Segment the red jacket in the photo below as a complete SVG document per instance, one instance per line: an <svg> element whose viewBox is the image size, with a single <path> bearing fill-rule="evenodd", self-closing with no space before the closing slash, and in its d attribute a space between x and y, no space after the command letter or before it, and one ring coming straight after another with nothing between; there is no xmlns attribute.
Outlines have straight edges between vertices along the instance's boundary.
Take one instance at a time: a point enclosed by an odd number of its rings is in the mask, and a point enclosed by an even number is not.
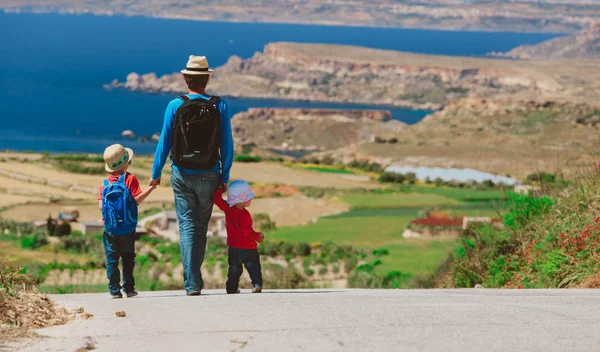
<svg viewBox="0 0 600 352"><path fill-rule="evenodd" d="M260 233L253 230L253 223L251 215L246 209L239 209L235 207L230 207L222 198L224 191L220 189L218 189L213 196L214 203L225 213L226 226L227 232L227 244L229 247L245 249L257 249L257 242L260 236Z"/></svg>

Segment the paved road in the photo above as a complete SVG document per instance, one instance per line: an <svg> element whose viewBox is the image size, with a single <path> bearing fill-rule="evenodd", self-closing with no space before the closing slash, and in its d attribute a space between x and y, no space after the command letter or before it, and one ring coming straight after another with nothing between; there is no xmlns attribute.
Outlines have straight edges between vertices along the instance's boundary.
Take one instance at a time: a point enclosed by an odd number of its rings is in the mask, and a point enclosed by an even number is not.
<svg viewBox="0 0 600 352"><path fill-rule="evenodd" d="M349 290L267 291L262 294L225 295L222 291L208 291L201 297L185 297L181 291L141 293L136 299L110 300L106 294L87 294L52 296L58 303L70 308L81 306L96 316L91 320L78 320L63 326L44 329L38 332L53 337L19 349L29 351L74 351L91 338L98 351L395 351L600 351L600 290L498 290L473 289L469 290ZM113 313L125 309L127 317L119 318Z"/></svg>

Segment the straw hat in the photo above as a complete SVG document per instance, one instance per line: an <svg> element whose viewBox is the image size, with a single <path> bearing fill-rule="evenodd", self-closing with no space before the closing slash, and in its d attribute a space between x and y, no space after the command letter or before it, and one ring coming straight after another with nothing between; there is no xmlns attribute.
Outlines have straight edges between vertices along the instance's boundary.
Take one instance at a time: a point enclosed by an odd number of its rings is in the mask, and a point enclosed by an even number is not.
<svg viewBox="0 0 600 352"><path fill-rule="evenodd" d="M115 144L106 148L104 154L104 159L106 163L105 168L106 171L112 173L120 170L127 166L132 159L134 155L132 149L123 147L121 144Z"/></svg>
<svg viewBox="0 0 600 352"><path fill-rule="evenodd" d="M187 62L186 69L180 72L187 75L205 75L209 74L213 72L213 70L209 68L208 62L205 56L199 56L189 55L189 61Z"/></svg>

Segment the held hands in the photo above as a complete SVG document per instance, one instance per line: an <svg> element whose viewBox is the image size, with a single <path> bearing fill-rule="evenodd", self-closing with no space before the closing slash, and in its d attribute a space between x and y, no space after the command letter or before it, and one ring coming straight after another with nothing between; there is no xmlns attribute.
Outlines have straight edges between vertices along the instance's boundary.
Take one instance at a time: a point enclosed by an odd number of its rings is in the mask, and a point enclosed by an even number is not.
<svg viewBox="0 0 600 352"><path fill-rule="evenodd" d="M155 188L160 185L161 179L162 178L157 178L159 179L154 180L156 179L151 179L149 183L149 186L153 188Z"/></svg>
<svg viewBox="0 0 600 352"><path fill-rule="evenodd" d="M217 189L223 190L223 192L226 192L227 190L227 184L226 184L221 180L219 180L219 185L218 183Z"/></svg>
<svg viewBox="0 0 600 352"><path fill-rule="evenodd" d="M258 238L257 242L262 243L264 241L265 237L266 236L262 233L260 233L259 240Z"/></svg>

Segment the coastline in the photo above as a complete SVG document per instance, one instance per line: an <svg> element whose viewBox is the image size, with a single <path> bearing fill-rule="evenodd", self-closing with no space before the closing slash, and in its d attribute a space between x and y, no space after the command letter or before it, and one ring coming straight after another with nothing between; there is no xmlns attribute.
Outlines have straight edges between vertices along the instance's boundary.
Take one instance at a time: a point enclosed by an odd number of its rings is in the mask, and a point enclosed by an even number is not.
<svg viewBox="0 0 600 352"><path fill-rule="evenodd" d="M110 17L146 18L153 19L178 20L200 22L229 23L252 24L278 24L283 25L324 26L358 28L373 28L396 29L421 30L455 32L470 32L518 34L546 34L559 36L568 35L578 31L586 26L582 26L566 31L558 31L538 29L536 30L520 30L510 27L505 29L481 27L466 24L462 26L426 25L422 23L418 25L408 24L377 24L361 23L355 24L346 22L336 21L298 19L287 21L283 21L272 18L263 18L259 20L249 20L233 18L226 18L206 16L191 16L164 14L158 15L121 12L117 13L110 11L80 11L61 9L44 9L26 10L20 9L0 8L0 12L6 14L26 14L37 15L52 14L64 16L87 16Z"/></svg>

